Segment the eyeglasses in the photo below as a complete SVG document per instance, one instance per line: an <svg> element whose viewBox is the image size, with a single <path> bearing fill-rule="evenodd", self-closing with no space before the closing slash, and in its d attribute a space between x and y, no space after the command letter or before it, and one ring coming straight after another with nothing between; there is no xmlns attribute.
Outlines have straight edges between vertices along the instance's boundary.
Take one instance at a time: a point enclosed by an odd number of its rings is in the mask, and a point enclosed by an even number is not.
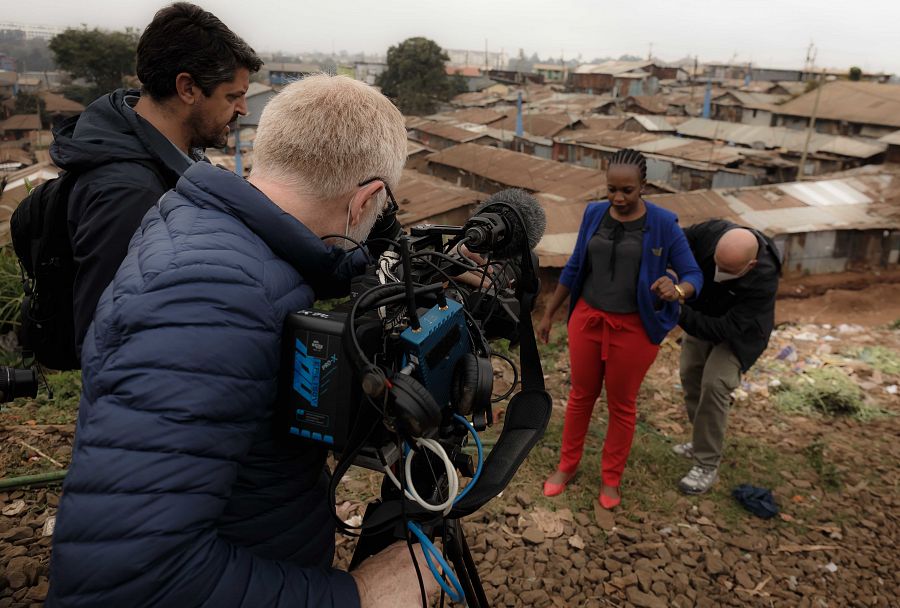
<svg viewBox="0 0 900 608"><path fill-rule="evenodd" d="M399 206L386 180L379 177L372 177L358 184L359 188L377 181L382 182L387 195L387 203L380 213L382 214L395 213L399 210Z"/></svg>

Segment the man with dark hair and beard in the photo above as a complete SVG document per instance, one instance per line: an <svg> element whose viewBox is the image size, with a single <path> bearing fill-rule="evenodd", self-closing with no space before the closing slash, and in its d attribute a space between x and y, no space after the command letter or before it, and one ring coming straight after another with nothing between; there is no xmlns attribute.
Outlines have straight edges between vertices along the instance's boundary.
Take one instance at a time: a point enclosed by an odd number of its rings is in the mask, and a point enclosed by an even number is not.
<svg viewBox="0 0 900 608"><path fill-rule="evenodd" d="M81 345L99 299L124 258L130 240L147 210L168 190L174 187L180 176L195 162L205 161L204 148L226 146L230 123L247 112L245 97L251 75L263 65L253 49L212 14L192 4L180 2L161 9L143 33L137 46L136 73L142 84L141 91L119 89L94 101L79 117L64 124L57 133L49 154L60 168L77 173L78 178L69 199L68 220L76 271L73 300L76 352L80 353Z"/></svg>

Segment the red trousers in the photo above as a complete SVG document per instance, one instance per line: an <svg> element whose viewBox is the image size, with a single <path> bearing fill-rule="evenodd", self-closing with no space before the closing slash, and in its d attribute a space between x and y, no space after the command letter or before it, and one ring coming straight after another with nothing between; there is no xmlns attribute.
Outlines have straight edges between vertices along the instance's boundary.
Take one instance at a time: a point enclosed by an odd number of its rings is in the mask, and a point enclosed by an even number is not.
<svg viewBox="0 0 900 608"><path fill-rule="evenodd" d="M645 374L656 358L659 346L650 341L644 329L638 313L624 314L608 313L593 308L579 299L568 324L568 335L571 376L571 386L566 410L559 470L574 474L582 457L584 442L594 405L601 392L605 378L609 420L601 461L603 485L619 486L632 443L636 421L636 399Z"/></svg>

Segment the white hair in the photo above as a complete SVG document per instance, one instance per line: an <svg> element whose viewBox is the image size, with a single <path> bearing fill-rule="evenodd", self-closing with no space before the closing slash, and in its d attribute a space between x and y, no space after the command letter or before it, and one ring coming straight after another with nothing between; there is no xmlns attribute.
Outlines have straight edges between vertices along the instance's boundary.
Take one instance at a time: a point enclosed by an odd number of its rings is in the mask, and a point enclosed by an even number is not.
<svg viewBox="0 0 900 608"><path fill-rule="evenodd" d="M398 184L406 157L406 130L403 116L387 98L370 86L347 77L316 74L294 82L286 87L267 104L261 115L254 144L252 174L289 185L319 200L327 200L346 194L363 181L377 177L387 181L392 188Z"/></svg>

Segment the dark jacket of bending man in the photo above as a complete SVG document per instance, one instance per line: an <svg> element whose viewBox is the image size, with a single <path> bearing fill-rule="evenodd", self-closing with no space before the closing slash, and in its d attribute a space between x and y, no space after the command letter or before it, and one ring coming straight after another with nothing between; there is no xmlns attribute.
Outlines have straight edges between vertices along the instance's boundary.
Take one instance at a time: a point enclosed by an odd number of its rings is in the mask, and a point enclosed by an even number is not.
<svg viewBox="0 0 900 608"><path fill-rule="evenodd" d="M687 494L705 493L717 480L732 392L739 385L741 375L750 368L766 348L774 325L775 303L781 269L781 256L771 239L759 232L722 220L711 220L686 228L685 233L695 258L704 275L704 288L699 297L683 305L679 323L685 332L682 345L680 371L687 412L693 428L692 441L673 447L675 452L692 460L694 466L678 485Z"/></svg>

